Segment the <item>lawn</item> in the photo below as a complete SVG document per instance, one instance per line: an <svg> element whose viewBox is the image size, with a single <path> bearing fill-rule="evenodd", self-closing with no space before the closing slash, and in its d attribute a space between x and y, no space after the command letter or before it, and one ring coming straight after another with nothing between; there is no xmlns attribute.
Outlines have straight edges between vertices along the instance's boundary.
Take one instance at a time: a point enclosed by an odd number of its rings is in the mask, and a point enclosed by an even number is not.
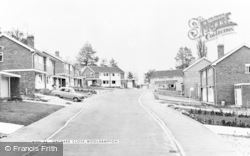
<svg viewBox="0 0 250 156"><path fill-rule="evenodd" d="M17 124L24 125L26 126L41 119L62 108L64 107L62 106L53 105L37 103L23 102L1 102L0 105L0 122L12 123Z"/></svg>

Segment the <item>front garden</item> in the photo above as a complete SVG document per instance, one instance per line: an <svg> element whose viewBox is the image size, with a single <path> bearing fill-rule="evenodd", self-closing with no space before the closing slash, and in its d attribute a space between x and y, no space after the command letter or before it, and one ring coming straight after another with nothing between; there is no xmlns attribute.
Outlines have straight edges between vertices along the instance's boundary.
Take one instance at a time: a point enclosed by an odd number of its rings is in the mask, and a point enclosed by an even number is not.
<svg viewBox="0 0 250 156"><path fill-rule="evenodd" d="M0 105L0 122L11 123L15 124L24 125L26 126L39 120L62 108L64 107L62 106L54 105L37 103L33 102L34 103L29 102L25 102L17 101L18 102L13 101L9 101L7 102L1 102Z"/></svg>
<svg viewBox="0 0 250 156"><path fill-rule="evenodd" d="M182 111L183 113L184 114L204 124L215 125L228 126L237 127L250 128L250 115L245 113L236 113L235 111L227 112L221 111L223 110L218 111L210 110L193 109L189 109L185 111Z"/></svg>

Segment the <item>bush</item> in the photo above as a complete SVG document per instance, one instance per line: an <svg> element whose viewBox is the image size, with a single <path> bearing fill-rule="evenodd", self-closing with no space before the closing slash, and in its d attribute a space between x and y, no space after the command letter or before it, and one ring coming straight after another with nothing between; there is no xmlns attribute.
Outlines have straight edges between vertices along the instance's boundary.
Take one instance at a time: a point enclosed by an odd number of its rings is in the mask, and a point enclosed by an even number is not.
<svg viewBox="0 0 250 156"><path fill-rule="evenodd" d="M51 94L51 90L47 89L41 89L40 92L41 94L46 95L50 95Z"/></svg>
<svg viewBox="0 0 250 156"><path fill-rule="evenodd" d="M154 95L155 99L158 100L159 100L159 96L155 94Z"/></svg>

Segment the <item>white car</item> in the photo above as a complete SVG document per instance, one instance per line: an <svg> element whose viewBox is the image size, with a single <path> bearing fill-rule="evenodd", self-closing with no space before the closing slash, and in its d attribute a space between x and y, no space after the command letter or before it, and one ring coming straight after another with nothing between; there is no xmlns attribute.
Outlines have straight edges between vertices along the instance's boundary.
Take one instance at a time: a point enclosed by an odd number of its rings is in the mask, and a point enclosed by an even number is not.
<svg viewBox="0 0 250 156"><path fill-rule="evenodd" d="M86 96L82 94L76 93L74 89L72 88L64 87L62 87L57 90L53 90L51 93L52 95L57 96L61 98L66 98L71 99L75 102L81 101L82 99L86 98Z"/></svg>

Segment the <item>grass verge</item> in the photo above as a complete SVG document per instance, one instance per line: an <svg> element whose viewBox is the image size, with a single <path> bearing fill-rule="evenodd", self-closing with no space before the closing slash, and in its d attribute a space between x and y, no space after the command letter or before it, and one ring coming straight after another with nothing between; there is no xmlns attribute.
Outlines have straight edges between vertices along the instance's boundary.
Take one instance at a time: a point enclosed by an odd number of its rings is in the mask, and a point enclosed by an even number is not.
<svg viewBox="0 0 250 156"><path fill-rule="evenodd" d="M37 103L19 102L3 102L5 103L0 103L0 122L12 123L15 124L24 125L26 126L39 120L64 107L62 106L53 105Z"/></svg>

